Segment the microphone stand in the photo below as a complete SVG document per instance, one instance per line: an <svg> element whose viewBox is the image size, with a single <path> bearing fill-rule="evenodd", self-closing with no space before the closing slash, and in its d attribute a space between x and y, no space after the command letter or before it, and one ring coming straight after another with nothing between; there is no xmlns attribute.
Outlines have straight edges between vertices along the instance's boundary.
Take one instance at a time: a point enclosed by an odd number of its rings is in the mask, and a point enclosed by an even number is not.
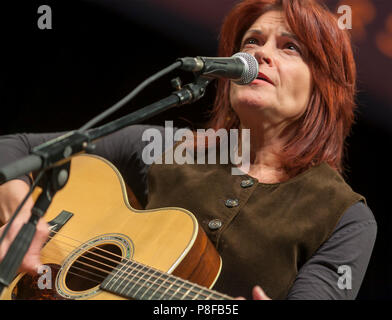
<svg viewBox="0 0 392 320"><path fill-rule="evenodd" d="M38 146L32 150L32 154L5 167L0 169L0 183L22 176L36 170L43 170L43 176L40 182L42 192L34 204L29 221L23 225L8 250L0 264L0 296L4 287L8 287L15 277L23 259L30 246L35 234L38 221L43 217L50 205L56 193L66 185L70 171L70 161L73 156L93 150L94 142L106 136L127 126L141 122L173 107L192 103L203 97L207 86L213 79L206 77L198 76L194 83L190 83L181 88L181 82L177 79L176 90L170 96L102 126L88 131L73 131Z"/></svg>

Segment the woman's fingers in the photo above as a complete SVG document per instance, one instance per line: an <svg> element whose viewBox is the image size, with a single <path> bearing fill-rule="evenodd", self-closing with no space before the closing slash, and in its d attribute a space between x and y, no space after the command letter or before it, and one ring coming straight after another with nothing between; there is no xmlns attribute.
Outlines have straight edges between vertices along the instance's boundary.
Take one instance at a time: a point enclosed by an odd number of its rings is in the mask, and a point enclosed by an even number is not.
<svg viewBox="0 0 392 320"><path fill-rule="evenodd" d="M271 300L265 293L260 286L255 286L252 291L252 295L254 300Z"/></svg>

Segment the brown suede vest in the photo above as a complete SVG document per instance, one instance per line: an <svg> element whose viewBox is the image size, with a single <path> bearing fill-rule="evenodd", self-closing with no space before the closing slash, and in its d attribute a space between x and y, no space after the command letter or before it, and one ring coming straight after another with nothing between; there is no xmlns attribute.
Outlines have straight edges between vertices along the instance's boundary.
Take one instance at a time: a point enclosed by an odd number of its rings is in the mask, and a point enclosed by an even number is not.
<svg viewBox="0 0 392 320"><path fill-rule="evenodd" d="M339 174L328 165L324 163L304 172L292 179L282 183L272 184L261 183L247 175L237 176L231 175L232 165L172 164L153 164L149 170L149 197L146 209L159 208L170 206L185 208L193 213L221 256L223 263L222 270L214 289L226 294L251 298L251 290L256 284L261 286L271 299L284 299L292 285L300 268L328 238L345 210L355 203L365 199L350 188Z"/></svg>

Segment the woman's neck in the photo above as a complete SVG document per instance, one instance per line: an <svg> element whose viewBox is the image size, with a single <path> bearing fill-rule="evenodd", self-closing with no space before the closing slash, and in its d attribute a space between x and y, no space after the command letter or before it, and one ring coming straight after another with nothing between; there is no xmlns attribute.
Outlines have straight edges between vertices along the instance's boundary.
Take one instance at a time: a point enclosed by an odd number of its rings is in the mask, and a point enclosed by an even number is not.
<svg viewBox="0 0 392 320"><path fill-rule="evenodd" d="M249 168L247 174L255 178L264 183L278 183L287 180L288 176L287 172L283 169L281 164L277 155L283 148L288 140L287 130L283 128L268 126L270 127L254 126L245 126L241 124L240 129L250 129L250 141L242 146L242 139L239 139L239 150L243 153L244 151L249 152L250 159ZM250 150L242 150L243 146L245 148L249 147Z"/></svg>

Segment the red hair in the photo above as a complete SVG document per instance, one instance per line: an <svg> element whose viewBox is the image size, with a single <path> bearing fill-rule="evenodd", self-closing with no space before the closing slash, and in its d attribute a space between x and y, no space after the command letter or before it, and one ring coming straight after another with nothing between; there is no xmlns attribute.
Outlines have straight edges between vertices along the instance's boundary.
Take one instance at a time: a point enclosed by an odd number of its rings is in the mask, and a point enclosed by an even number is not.
<svg viewBox="0 0 392 320"><path fill-rule="evenodd" d="M336 16L331 13L326 7L312 0L244 0L235 6L226 17L221 30L219 46L219 56L230 56L239 51L241 40L244 34L259 16L270 10L281 10L284 14L291 30L307 48L308 54L307 63L311 71L313 82L313 91L308 105L304 114L298 121L297 131L278 156L280 163L290 177L297 175L311 166L325 162L342 174L343 166L344 142L349 133L354 120L356 68L353 56L350 37L347 31L339 28ZM229 94L230 82L218 79L216 96L210 119L207 126L215 130L222 128L227 130L239 128L239 120L230 105Z"/></svg>

